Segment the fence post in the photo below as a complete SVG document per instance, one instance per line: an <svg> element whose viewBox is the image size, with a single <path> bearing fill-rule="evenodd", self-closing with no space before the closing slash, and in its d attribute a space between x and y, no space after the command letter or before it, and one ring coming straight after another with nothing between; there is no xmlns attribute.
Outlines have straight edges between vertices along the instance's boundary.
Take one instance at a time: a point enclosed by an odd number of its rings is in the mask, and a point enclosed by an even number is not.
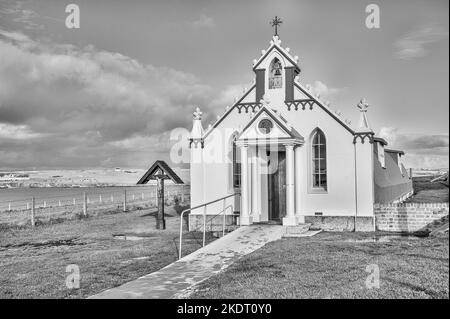
<svg viewBox="0 0 450 319"><path fill-rule="evenodd" d="M76 205L76 200L77 199L73 198L73 205Z"/></svg>
<svg viewBox="0 0 450 319"><path fill-rule="evenodd" d="M124 193L123 208L123 212L126 212L127 198L127 193L125 188Z"/></svg>
<svg viewBox="0 0 450 319"><path fill-rule="evenodd" d="M11 211L11 203L9 203L8 207L8 211Z"/></svg>
<svg viewBox="0 0 450 319"><path fill-rule="evenodd" d="M87 194L85 191L83 194L83 215L86 216L87 216Z"/></svg>
<svg viewBox="0 0 450 319"><path fill-rule="evenodd" d="M31 226L34 227L35 225L35 197L32 197L31 206Z"/></svg>
<svg viewBox="0 0 450 319"><path fill-rule="evenodd" d="M99 203L102 203L102 196L100 193L99 198Z"/></svg>

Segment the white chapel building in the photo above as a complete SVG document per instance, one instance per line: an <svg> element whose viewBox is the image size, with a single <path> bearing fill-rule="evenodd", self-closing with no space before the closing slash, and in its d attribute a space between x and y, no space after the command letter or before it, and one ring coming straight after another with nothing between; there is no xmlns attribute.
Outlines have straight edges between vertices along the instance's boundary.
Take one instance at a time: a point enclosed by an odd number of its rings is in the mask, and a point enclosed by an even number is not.
<svg viewBox="0 0 450 319"><path fill-rule="evenodd" d="M194 210L189 217L190 229L203 222L203 213L208 217L208 223L222 224L222 218L212 218L225 210L227 224L234 223L242 226L257 223L278 223L290 226L308 223L326 230L350 230L373 231L375 226L374 204L402 201L413 193L411 178L402 164L403 151L387 149L387 141L374 135L367 118L367 103L363 100L357 105L361 114L360 123L354 127L302 84L297 56L292 55L289 48L284 48L276 34L267 49L262 51L261 57L253 62L254 81L252 86L244 91L232 106L227 107L222 115L205 130L202 124L202 114L199 109L195 112L190 140L191 208L233 194L238 194Z"/></svg>

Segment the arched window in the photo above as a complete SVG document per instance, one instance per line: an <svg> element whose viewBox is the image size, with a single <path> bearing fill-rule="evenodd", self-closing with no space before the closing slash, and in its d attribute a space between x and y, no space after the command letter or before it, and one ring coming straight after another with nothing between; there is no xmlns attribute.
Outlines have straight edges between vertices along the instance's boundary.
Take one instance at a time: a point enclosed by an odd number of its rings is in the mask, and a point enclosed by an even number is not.
<svg viewBox="0 0 450 319"><path fill-rule="evenodd" d="M274 58L271 63L270 65L269 76L269 89L274 89L283 87L282 86L282 65L278 58Z"/></svg>
<svg viewBox="0 0 450 319"><path fill-rule="evenodd" d="M316 129L312 136L311 142L312 152L312 187L315 189L320 189L327 190L327 171L326 148L326 141L325 136L320 129Z"/></svg>

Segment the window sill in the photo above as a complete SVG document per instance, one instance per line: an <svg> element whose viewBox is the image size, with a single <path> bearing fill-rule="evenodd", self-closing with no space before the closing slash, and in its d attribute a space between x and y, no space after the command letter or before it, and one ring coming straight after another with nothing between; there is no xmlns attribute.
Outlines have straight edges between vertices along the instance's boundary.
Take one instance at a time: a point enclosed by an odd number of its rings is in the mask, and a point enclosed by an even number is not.
<svg viewBox="0 0 450 319"><path fill-rule="evenodd" d="M309 194L328 194L328 193L327 189L319 188L310 188L308 191Z"/></svg>

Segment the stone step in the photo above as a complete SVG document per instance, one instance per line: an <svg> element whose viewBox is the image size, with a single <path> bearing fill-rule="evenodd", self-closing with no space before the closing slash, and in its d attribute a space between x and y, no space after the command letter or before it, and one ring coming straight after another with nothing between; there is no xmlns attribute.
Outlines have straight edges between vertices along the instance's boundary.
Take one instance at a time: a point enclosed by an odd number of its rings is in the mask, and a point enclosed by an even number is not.
<svg viewBox="0 0 450 319"><path fill-rule="evenodd" d="M285 233L288 234L301 234L307 232L310 228L311 224L309 223L304 223L306 224L301 224L294 226L286 226L286 230Z"/></svg>

